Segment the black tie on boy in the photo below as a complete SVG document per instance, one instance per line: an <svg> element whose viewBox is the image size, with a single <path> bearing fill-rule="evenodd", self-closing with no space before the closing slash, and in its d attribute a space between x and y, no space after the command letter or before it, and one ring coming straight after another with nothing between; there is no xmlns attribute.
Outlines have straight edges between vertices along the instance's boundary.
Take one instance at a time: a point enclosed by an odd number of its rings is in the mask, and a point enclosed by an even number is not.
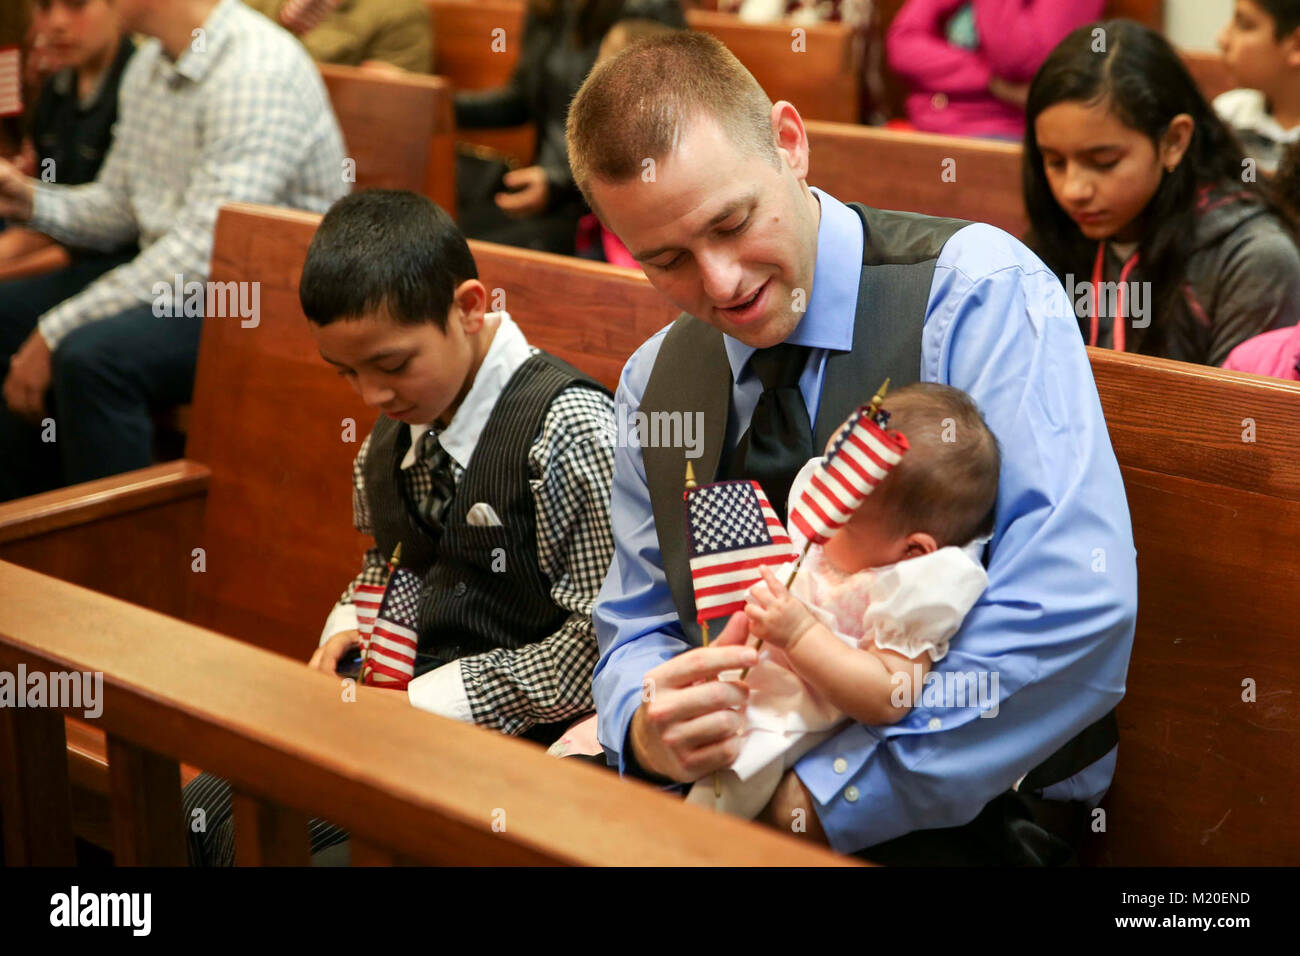
<svg viewBox="0 0 1300 956"><path fill-rule="evenodd" d="M439 539L443 530L445 517L455 493L455 484L451 466L451 458L442 446L433 428L428 428L421 437L417 455L429 468L431 483L430 489L417 504L417 510L420 518L434 534L434 540Z"/></svg>
<svg viewBox="0 0 1300 956"><path fill-rule="evenodd" d="M764 389L753 412L749 426L722 471L725 477L754 479L760 483L778 515L785 517L790 486L802 465L815 455L811 423L799 384L810 350L804 346L783 343L754 353L748 364L762 382Z"/></svg>

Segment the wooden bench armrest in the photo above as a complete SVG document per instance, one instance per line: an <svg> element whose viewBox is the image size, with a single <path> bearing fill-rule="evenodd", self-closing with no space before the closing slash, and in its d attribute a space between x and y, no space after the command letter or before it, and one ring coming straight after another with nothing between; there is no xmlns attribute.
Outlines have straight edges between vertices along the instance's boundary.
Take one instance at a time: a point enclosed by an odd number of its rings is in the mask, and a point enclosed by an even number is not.
<svg viewBox="0 0 1300 956"><path fill-rule="evenodd" d="M37 536L57 530L117 516L185 498L201 496L207 492L211 472L206 466L187 460L178 460L0 504L0 544Z"/></svg>

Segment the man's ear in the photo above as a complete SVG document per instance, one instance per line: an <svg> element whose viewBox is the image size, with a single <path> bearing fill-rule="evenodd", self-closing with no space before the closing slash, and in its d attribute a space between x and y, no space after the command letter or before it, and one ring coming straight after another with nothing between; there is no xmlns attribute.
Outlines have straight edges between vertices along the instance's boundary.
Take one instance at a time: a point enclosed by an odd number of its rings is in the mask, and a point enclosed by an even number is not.
<svg viewBox="0 0 1300 956"><path fill-rule="evenodd" d="M905 552L907 559L932 553L939 548L934 537L924 532L914 532L905 538Z"/></svg>
<svg viewBox="0 0 1300 956"><path fill-rule="evenodd" d="M1189 114L1181 113L1172 119L1161 141L1160 148L1160 161L1167 171L1171 171L1179 165L1189 147L1195 128L1195 121Z"/></svg>
<svg viewBox="0 0 1300 956"><path fill-rule="evenodd" d="M799 180L806 180L809 166L809 145L803 121L796 108L788 101L779 101L773 104L770 120L779 156Z"/></svg>
<svg viewBox="0 0 1300 956"><path fill-rule="evenodd" d="M482 328L487 308L487 290L479 279L470 279L462 282L455 290L452 308L453 318L460 322L466 334L475 334Z"/></svg>

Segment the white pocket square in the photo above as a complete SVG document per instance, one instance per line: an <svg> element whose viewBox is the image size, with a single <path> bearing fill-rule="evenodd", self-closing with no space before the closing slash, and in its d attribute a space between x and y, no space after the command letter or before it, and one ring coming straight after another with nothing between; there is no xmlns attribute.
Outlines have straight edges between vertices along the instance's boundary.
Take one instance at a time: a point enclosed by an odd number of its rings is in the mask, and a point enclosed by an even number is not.
<svg viewBox="0 0 1300 956"><path fill-rule="evenodd" d="M498 527L502 526L502 522L493 508L485 502L480 502L473 505L467 515L466 521L469 526Z"/></svg>

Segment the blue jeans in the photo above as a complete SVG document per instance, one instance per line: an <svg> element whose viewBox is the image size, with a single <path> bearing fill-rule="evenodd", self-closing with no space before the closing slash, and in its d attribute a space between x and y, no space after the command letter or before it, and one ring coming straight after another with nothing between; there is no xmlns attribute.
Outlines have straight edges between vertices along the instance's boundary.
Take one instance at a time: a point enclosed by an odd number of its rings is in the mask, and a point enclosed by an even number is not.
<svg viewBox="0 0 1300 956"><path fill-rule="evenodd" d="M0 407L0 501L148 466L152 462L153 410L190 401L202 320L196 317L156 317L148 304L82 326L66 336L53 353L51 389L47 395L47 414L54 419L53 442L48 429L28 422ZM106 257L97 257L90 267L80 262L55 274L0 285L0 359L7 375L9 359L45 311L76 292L95 277L86 273L107 271Z"/></svg>

